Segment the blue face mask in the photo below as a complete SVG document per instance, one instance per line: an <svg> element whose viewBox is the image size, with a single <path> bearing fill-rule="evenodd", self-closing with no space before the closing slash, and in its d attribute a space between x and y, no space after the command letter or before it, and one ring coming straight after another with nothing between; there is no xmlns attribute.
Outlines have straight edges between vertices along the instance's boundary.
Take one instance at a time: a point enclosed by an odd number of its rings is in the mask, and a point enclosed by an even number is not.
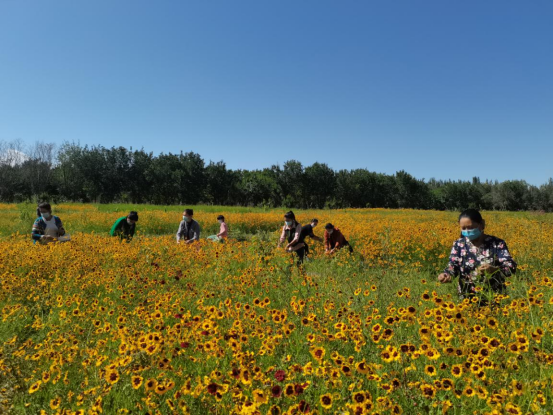
<svg viewBox="0 0 553 415"><path fill-rule="evenodd" d="M462 230L462 235L472 241L477 239L482 235L482 231L480 229L476 228L477 229Z"/></svg>
<svg viewBox="0 0 553 415"><path fill-rule="evenodd" d="M46 213L42 213L41 215L44 219L49 220L51 216L51 214L47 212Z"/></svg>
<svg viewBox="0 0 553 415"><path fill-rule="evenodd" d="M291 226L292 225L292 221L285 221L285 223L287 226Z"/></svg>

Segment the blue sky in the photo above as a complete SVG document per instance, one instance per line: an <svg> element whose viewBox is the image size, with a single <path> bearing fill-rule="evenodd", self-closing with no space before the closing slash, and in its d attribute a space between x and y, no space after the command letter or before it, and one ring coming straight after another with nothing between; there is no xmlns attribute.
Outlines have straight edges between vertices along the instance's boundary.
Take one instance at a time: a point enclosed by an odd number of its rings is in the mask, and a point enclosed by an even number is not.
<svg viewBox="0 0 553 415"><path fill-rule="evenodd" d="M323 161L335 169L365 168L390 174L403 169L419 178L469 179L475 176L493 180L524 179L533 184L544 184L553 174L553 2L549 0L516 1L504 0L447 1L443 0L287 1L144 1L140 0L50 1L0 0L0 140L64 142L140 148L157 153L195 151L207 161L224 160L230 168L256 169L296 158L305 165Z"/></svg>

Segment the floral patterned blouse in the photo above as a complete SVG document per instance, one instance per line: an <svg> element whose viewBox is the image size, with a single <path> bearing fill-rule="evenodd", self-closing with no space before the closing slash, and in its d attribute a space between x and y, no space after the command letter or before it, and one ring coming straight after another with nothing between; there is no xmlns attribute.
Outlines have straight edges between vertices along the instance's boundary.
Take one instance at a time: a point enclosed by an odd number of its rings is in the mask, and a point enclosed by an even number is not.
<svg viewBox="0 0 553 415"><path fill-rule="evenodd" d="M501 292L504 288L504 278L516 273L517 265L511 256L504 240L486 234L483 243L480 247L476 247L468 238L462 237L454 242L449 259L449 263L444 272L454 277L459 277L458 292L461 297L470 296L475 293L475 287L480 283L484 282L483 278L479 273L477 269L483 264L487 263L499 268L500 272L493 276L490 282L490 286L494 291Z"/></svg>

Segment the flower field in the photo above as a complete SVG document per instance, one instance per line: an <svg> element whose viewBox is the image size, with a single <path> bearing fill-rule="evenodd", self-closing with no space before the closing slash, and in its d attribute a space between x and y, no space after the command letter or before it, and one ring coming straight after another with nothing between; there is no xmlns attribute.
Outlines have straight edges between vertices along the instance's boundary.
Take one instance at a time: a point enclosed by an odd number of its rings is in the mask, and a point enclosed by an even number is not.
<svg viewBox="0 0 553 415"><path fill-rule="evenodd" d="M488 232L505 240L520 269L508 282L508 293L486 307L457 300L455 284L438 284L435 277L447 264L450 247L459 234L455 213L443 212L375 209L295 212L301 224L316 216L321 223L314 233L322 237L324 223L333 222L353 245L355 253L343 252L328 259L320 243L308 241L313 258L298 270L292 256L276 248L284 211L203 207L194 208L204 238L218 229L216 214L226 215L232 239L223 244L204 241L195 245L177 245L174 238L183 209L176 207L139 207L138 235L128 245L106 235L113 221L127 212L128 206L56 205L53 213L61 218L73 241L49 246L31 244L30 232L34 214L33 205L0 205L0 413L13 414L427 414L553 414L553 214L483 212Z"/></svg>

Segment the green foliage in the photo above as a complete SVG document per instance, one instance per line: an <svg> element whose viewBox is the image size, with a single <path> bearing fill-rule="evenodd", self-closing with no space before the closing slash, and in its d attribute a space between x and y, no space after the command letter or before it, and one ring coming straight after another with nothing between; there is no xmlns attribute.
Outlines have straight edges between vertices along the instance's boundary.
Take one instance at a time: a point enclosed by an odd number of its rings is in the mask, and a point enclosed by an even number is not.
<svg viewBox="0 0 553 415"><path fill-rule="evenodd" d="M303 208L400 208L450 210L459 210L471 207L486 210L534 210L553 211L553 179L538 188L521 180L498 182L483 182L478 178L468 181L440 181L433 179L426 181L415 178L404 170L392 175L377 173L364 169L334 171L326 164L317 162L305 167L297 159L259 170L229 170L223 161L205 163L200 155L192 152L154 155L143 150L130 150L123 147L84 146L74 143L66 143L60 149L55 163L51 144L38 144L32 156L20 164L8 158L5 143L0 142L0 202L13 202L47 200L54 202L71 201L105 203L119 202L164 205L205 204L210 205Z"/></svg>

